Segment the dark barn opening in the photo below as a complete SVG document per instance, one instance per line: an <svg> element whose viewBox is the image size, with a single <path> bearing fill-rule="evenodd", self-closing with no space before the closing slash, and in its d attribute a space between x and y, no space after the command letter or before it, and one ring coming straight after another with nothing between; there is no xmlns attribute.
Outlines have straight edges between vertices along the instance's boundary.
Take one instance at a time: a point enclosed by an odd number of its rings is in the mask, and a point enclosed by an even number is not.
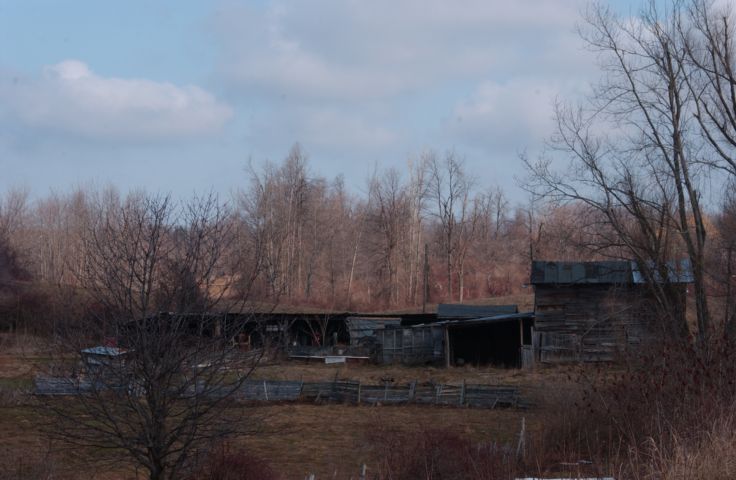
<svg viewBox="0 0 736 480"><path fill-rule="evenodd" d="M513 320L464 326L459 326L448 329L452 362L456 365L466 364L479 365L490 365L508 368L521 368L520 351L525 336L530 335L530 322L524 322L518 319ZM529 330L528 334L525 330Z"/></svg>

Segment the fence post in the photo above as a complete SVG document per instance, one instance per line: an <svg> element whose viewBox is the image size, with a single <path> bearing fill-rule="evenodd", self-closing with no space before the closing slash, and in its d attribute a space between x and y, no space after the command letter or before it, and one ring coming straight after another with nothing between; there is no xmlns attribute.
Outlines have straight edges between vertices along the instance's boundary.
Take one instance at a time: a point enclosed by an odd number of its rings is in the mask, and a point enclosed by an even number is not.
<svg viewBox="0 0 736 480"><path fill-rule="evenodd" d="M357 402L358 406L361 402L361 382L359 379L358 383L358 387Z"/></svg>
<svg viewBox="0 0 736 480"><path fill-rule="evenodd" d="M265 395L265 400L267 401L269 400L268 395L268 391L266 381L265 379L263 382L264 393Z"/></svg>
<svg viewBox="0 0 736 480"><path fill-rule="evenodd" d="M412 381L410 385L409 396L409 402L413 402L415 398L416 385L417 381L415 380L413 381Z"/></svg>
<svg viewBox="0 0 736 480"><path fill-rule="evenodd" d="M460 405L464 405L465 403L466 384L466 380L464 379L462 383L460 395Z"/></svg>
<svg viewBox="0 0 736 480"><path fill-rule="evenodd" d="M364 462L361 466L359 480L366 480L366 472L367 468L365 463Z"/></svg>
<svg viewBox="0 0 736 480"><path fill-rule="evenodd" d="M525 417L522 417L521 428L518 441L517 447L517 451L516 453L518 458L522 458L524 453L525 443Z"/></svg>

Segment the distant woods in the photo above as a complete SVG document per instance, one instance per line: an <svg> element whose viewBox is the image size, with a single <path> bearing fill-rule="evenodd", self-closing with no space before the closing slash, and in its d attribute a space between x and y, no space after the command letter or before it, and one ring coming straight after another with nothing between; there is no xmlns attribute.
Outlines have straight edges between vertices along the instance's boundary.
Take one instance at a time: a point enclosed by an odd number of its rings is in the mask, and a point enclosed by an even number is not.
<svg viewBox="0 0 736 480"><path fill-rule="evenodd" d="M159 194L135 192L123 197L113 189L79 189L32 200L24 190L8 190L0 201L0 308L6 318L44 317L76 306L95 288L93 267L108 241L120 241L117 262L133 261L140 252L126 256L125 249L143 246L129 233L157 225L155 243L168 255L141 280L162 279L151 283L146 299L169 299L146 307L168 309L177 297L190 310L210 304L216 298L356 310L415 308L425 302L455 302L524 292L532 259L557 260L634 259L651 286L667 276L667 265L673 260L689 259L694 275L692 294L700 335L710 336L715 308L729 330L736 332L736 198L732 192L736 176L736 88L732 12L702 0L674 3L659 11L657 2L648 2L637 19L621 17L603 4L589 8L580 31L589 48L597 53L602 79L583 102L556 104L556 130L549 140L547 154L534 159L522 158L528 174L522 185L529 193L529 201L512 204L500 184L482 183L457 151L427 151L408 160L403 168L377 169L358 191L348 191L341 177L327 178L311 170L307 154L297 143L281 161L250 164L243 175L242 188L231 197L215 194L180 202ZM215 264L190 265L192 257L208 262L202 250L215 249ZM667 292L658 292L665 315ZM126 216L145 225L126 224Z"/></svg>
<svg viewBox="0 0 736 480"><path fill-rule="evenodd" d="M429 270L429 302L456 301L521 292L526 281L531 252L548 258L579 257L567 239L574 214L570 209L512 206L501 188L477 182L459 154L428 152L408 162L405 169L376 170L359 194L347 190L341 178L328 179L312 172L306 153L296 144L282 162L251 165L243 177L243 188L232 198L214 195L177 202L162 194L139 192L122 195L113 188L75 190L32 200L28 191L16 189L4 193L0 200L0 288L3 314L15 318L50 316L100 296L87 294L104 286L115 272L126 272L137 282L146 282L145 297L127 298L121 294L97 304L95 308L115 308L142 313L158 308L169 310L176 298L188 297L187 309L210 302L195 299L200 295L288 304L310 305L340 309L367 309L417 307L424 301L425 244ZM216 250L217 264L209 264L200 250ZM202 291L187 291L185 275ZM147 258L157 258L159 265L143 265ZM200 259L202 265L188 265L190 257ZM177 282L164 280L175 275Z"/></svg>
<svg viewBox="0 0 736 480"><path fill-rule="evenodd" d="M251 165L243 177L243 188L232 198L219 198L215 194L178 203L163 195L137 192L122 196L113 188L100 190L82 189L34 200L23 189L6 192L0 203L0 282L3 315L14 319L47 317L82 306L86 298L104 299L95 293L115 271L128 272L138 282L147 282L144 297L131 298L114 291L108 302L132 313L210 306L213 297L345 309L418 308L424 300L425 244L429 271L429 302L452 302L525 292L531 258L579 260L624 255L613 241L603 250L597 241L604 231L583 228L592 218L585 203L532 202L513 206L499 186L482 184L457 152L427 152L407 162L405 169L375 170L360 194L348 191L340 177L330 179L314 174L304 151L296 144L281 162ZM733 265L734 211L731 201L708 217L709 230L729 261L712 260L728 270L719 273L727 290ZM160 264L142 265L154 253ZM95 308L113 308L105 301L96 300ZM201 264L189 264L193 257Z"/></svg>

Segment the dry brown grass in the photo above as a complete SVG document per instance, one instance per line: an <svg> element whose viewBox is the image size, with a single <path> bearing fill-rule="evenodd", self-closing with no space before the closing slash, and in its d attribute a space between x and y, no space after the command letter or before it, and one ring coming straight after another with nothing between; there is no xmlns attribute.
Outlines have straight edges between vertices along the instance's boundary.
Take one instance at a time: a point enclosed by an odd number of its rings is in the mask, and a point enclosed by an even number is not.
<svg viewBox="0 0 736 480"><path fill-rule="evenodd" d="M550 391L566 384L570 369L566 367L548 368L529 371L467 366L454 368L387 366L367 364L328 365L317 363L306 364L294 361L260 366L253 374L255 378L328 381L338 377L379 384L388 377L398 384L416 380L420 382L459 383L464 380L470 383L514 385L520 388L525 398L532 399L538 406L528 411L443 408L426 406L353 406L343 405L279 404L251 407L248 415L259 428L257 433L238 440L236 447L241 446L254 455L267 461L287 479L300 479L310 472L318 475L317 479L336 478L341 479L356 475L361 464L378 465L377 452L371 442L375 432L390 427L412 434L429 430L449 430L479 442L515 443L522 417L526 418L527 429L537 431L543 422L544 406ZM48 465L54 466L57 478L110 479L132 478L128 475L83 465L64 455L48 457L48 446L36 429L38 420L33 408L21 405L10 405L0 408L0 438L8 439L0 451L0 465L14 465L19 468ZM9 386L21 381L29 382L33 377L37 363L44 361L43 352L25 348L0 350L0 380ZM25 467L18 463L19 458L29 461Z"/></svg>
<svg viewBox="0 0 736 480"><path fill-rule="evenodd" d="M445 408L418 406L366 406L289 404L280 404L251 407L247 418L255 419L257 431L236 441L235 445L268 462L287 479L301 479L308 473L315 473L319 479L332 478L348 478L356 475L361 464L377 465L379 460L370 440L377 429L391 427L410 433L423 431L429 428L453 431L479 442L495 441L513 443L518 432L522 416L526 417L528 425L537 425L539 420L535 413L516 410L492 410ZM48 447L36 429L37 419L33 410L26 407L0 407L0 438L6 439L4 448L0 450L0 464L29 469L33 466L34 459L44 459ZM123 474L73 464L63 457L55 456L54 467L58 478L119 479L127 477Z"/></svg>
<svg viewBox="0 0 736 480"><path fill-rule="evenodd" d="M646 456L650 458L648 462L645 477L673 480L685 479L694 480L728 480L736 478L736 432L733 417L729 416L712 426L709 432L698 443L693 443L681 438L675 437L672 441L674 446L667 450L663 450L653 439L646 447Z"/></svg>
<svg viewBox="0 0 736 480"><path fill-rule="evenodd" d="M326 381L336 378L358 380L364 383L382 384L384 379L392 379L396 383L408 383L415 380L422 382L451 383L458 383L464 380L470 383L481 383L486 384L507 383L511 384L528 380L529 375L517 370L507 370L490 367L474 367L470 366L446 368L436 367L408 367L392 365L356 364L340 364L326 365L317 361L308 363L297 361L288 362L259 366L252 376L257 379L289 380Z"/></svg>
<svg viewBox="0 0 736 480"><path fill-rule="evenodd" d="M263 430L257 435L243 439L242 444L252 453L271 462L275 469L289 478L304 478L307 473L315 473L319 479L330 478L344 479L357 476L361 464L377 465L379 461L370 439L376 431L390 427L411 433L428 429L449 430L469 437L478 442L496 441L513 443L524 414L532 426L538 422L529 412L514 410L495 410L463 409L410 406L387 406L379 407L335 405L325 406L300 404L259 407L257 413L265 416Z"/></svg>
<svg viewBox="0 0 736 480"><path fill-rule="evenodd" d="M48 358L44 353L44 342L36 337L31 336L7 334L0 334L0 379L15 379L30 378L35 374L40 362L45 362Z"/></svg>
<svg viewBox="0 0 736 480"><path fill-rule="evenodd" d="M538 414L530 411L465 409L418 406L364 406L293 404L283 404L250 407L250 418L257 422L258 432L237 442L255 455L271 463L276 471L284 474L286 478L303 478L309 472L317 474L319 479L332 478L348 478L356 475L361 464L376 465L378 461L369 440L371 433L380 428L395 427L410 433L433 429L448 429L484 442L496 441L513 443L523 415L532 428L540 422ZM553 369L544 372L465 367L447 369L439 368L363 365L332 365L287 362L259 367L254 374L255 378L284 379L330 380L336 377L350 378L372 383L381 383L381 378L393 378L396 384L413 380L458 383L464 379L469 382L511 384L534 389L564 376L563 372ZM6 440L0 452L0 465L14 465L19 468L48 464L53 466L58 478L117 479L127 478L125 474L106 471L73 463L63 455L46 461L48 446L37 431L38 418L32 407L21 405L0 406L0 437ZM31 381L37 361L43 361L41 356L4 353L0 355L0 379ZM30 464L22 466L17 459L26 459Z"/></svg>

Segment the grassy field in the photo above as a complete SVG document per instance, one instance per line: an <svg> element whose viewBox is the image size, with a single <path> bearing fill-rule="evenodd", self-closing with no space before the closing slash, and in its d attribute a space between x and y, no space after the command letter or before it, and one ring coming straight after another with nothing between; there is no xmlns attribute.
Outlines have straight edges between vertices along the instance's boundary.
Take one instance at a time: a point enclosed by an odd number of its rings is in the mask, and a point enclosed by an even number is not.
<svg viewBox="0 0 736 480"><path fill-rule="evenodd" d="M276 379L331 380L335 378L349 378L377 384L388 378L398 384L416 380L458 384L464 380L470 383L516 385L537 406L528 410L493 410L422 406L366 406L295 404L277 404L248 407L246 418L251 420L258 432L236 441L242 448L267 461L287 479L302 479L309 473L316 473L318 479L355 477L362 462L374 466L378 460L373 446L377 432L391 428L406 432L420 434L427 430L451 430L480 442L515 443L523 416L531 430L539 424L539 412L545 401L547 392L566 380L566 371L553 369L530 371L467 367L449 368L360 365L333 365L282 362L260 366L253 374L253 378ZM6 465L5 476L0 472L0 480L8 478L38 478L37 469L53 468L58 478L111 479L136 478L132 474L72 462L68 454L50 455L48 443L37 430L38 418L31 398L21 393L30 389L35 371L45 359L42 351L21 344L11 345L5 340L0 358L0 435L5 441L0 453L0 464Z"/></svg>

